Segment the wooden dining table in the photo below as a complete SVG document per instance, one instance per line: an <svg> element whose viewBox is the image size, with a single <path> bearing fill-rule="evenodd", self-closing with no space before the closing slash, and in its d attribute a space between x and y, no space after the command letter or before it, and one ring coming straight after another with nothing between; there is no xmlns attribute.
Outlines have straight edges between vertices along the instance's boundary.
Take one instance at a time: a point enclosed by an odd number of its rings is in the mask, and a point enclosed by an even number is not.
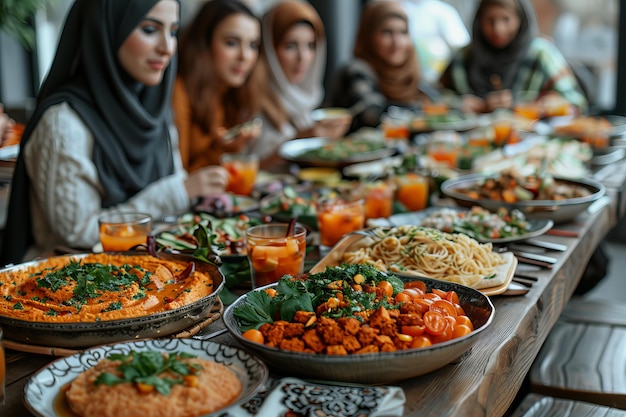
<svg viewBox="0 0 626 417"><path fill-rule="evenodd" d="M607 188L606 196L597 201L573 221L557 225L540 239L566 246L566 250L546 252L557 261L549 268L519 263L516 271L531 287L524 295L496 295L491 297L495 310L493 321L475 340L471 348L455 361L435 371L412 379L397 381L392 384L402 388L406 395L404 415L437 416L503 416L514 405L529 370L543 343L574 291L592 254L607 234L624 215L626 209L624 187L626 176L626 162L619 161L602 180ZM0 406L0 416L12 417L31 416L23 401L24 386L33 374L53 360L53 356L6 349L6 403ZM194 337L218 334L210 339L215 342L241 347L228 332L218 333L224 326L223 320L217 319ZM289 370L269 370L276 374Z"/></svg>

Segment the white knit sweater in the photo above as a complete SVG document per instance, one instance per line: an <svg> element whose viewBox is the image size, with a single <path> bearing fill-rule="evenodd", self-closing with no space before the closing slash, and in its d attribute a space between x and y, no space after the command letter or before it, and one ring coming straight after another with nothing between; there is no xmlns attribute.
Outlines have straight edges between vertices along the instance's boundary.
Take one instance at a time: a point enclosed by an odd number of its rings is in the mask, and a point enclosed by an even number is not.
<svg viewBox="0 0 626 417"><path fill-rule="evenodd" d="M92 133L66 102L51 107L44 113L25 148L25 160L31 183L31 207L33 219L33 231L37 247L30 250L25 258L29 259L42 253L48 254L58 245L90 249L99 241L97 217L107 211L135 211L149 213L156 219L169 214L178 214L189 209L190 202L184 186L185 172L182 167L176 131L172 129L172 147L174 154L175 173L153 183L124 203L105 210L101 208L102 188L92 157L94 143Z"/></svg>

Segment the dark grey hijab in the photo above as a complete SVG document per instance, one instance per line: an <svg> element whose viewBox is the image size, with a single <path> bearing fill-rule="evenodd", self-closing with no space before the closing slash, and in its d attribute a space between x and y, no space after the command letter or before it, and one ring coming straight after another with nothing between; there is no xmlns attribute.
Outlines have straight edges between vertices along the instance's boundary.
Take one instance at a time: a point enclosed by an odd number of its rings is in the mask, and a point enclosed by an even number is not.
<svg viewBox="0 0 626 417"><path fill-rule="evenodd" d="M508 89L512 88L517 72L527 53L529 45L539 34L538 26L534 9L530 0L482 0L477 8L472 29L472 40L467 59L467 65L468 81L474 92L481 97L494 90L491 80L492 75L497 74L501 81L501 88ZM510 44L503 48L494 48L484 36L480 28L480 16L485 8L494 4L509 7L516 4L519 11L521 23L518 34Z"/></svg>
<svg viewBox="0 0 626 417"><path fill-rule="evenodd" d="M30 182L23 157L23 152L34 129L47 108L66 101L92 132L94 140L93 161L104 189L102 208L110 207L125 201L154 181L174 172L169 132L171 122L170 99L175 72L175 58L166 70L161 84L151 87L136 82L121 67L117 58L119 48L158 0L76 0L67 17L51 69L39 93L37 107L25 130L14 174L7 221L0 258L0 264L20 262L32 241L29 194Z"/></svg>

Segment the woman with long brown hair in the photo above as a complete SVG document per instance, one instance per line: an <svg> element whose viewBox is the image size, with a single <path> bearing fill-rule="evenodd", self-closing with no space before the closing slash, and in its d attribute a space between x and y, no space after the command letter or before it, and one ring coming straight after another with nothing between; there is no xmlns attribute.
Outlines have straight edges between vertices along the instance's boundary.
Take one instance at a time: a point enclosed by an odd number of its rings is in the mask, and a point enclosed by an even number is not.
<svg viewBox="0 0 626 417"><path fill-rule="evenodd" d="M226 133L227 129L248 121L258 113L258 95L249 77L257 62L261 38L259 20L245 4L237 0L212 0L205 3L181 34L179 49L179 67L173 95L173 105L175 122L179 132L181 154L185 168L191 172L205 166L218 164L221 153L242 151L259 134L258 130L251 131L243 130L231 140Z"/></svg>

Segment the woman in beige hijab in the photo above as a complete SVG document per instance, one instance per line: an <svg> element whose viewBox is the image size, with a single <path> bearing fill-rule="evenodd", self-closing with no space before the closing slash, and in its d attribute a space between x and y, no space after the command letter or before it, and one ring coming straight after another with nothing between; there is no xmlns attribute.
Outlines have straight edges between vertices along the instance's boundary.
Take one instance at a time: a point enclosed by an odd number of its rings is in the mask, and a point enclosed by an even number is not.
<svg viewBox="0 0 626 417"><path fill-rule="evenodd" d="M311 118L311 112L321 104L324 95L323 80L326 58L326 40L323 24L317 12L310 4L297 0L286 0L278 3L265 14L262 20L262 33L263 41L260 63L255 70L254 79L260 84L267 84L267 89L261 103L264 126L261 136L251 147L250 152L257 153L263 160L272 157L282 143L289 139L314 136L335 137L341 136L347 128L349 121L337 122L314 122Z"/></svg>

